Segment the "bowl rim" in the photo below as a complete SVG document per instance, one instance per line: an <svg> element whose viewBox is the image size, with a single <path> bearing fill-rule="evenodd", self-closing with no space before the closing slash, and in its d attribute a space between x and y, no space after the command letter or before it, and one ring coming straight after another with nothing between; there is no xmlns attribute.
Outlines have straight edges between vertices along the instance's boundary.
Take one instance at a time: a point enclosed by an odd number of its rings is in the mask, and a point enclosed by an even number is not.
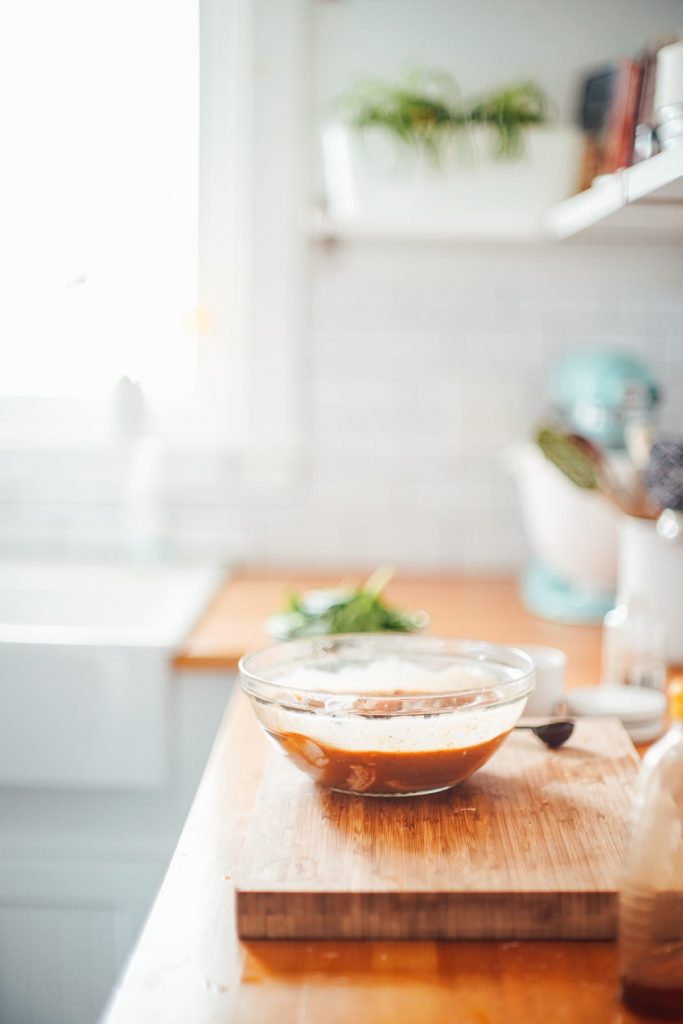
<svg viewBox="0 0 683 1024"><path fill-rule="evenodd" d="M240 685L246 695L260 702L275 703L285 709L327 715L339 714L386 718L401 715L421 716L497 708L528 698L535 686L536 666L533 659L526 651L513 645L449 636L385 631L360 633L328 634L274 643L243 655L238 662ZM296 648L309 657L334 655L339 647L367 644L377 640L388 647L378 655L400 654L405 644L406 653L440 655L466 658L473 663L491 664L519 671L512 678L495 680L495 684L484 690L480 687L450 691L428 691L417 693L393 694L382 691L339 691L317 686L312 689L292 687L285 682L265 678L258 674L258 662L278 653L295 655ZM482 692L490 694L490 699L482 700ZM297 692L299 698L292 700L291 694ZM392 702L391 710L387 710L387 700ZM325 701L330 701L332 708L326 706ZM366 698L359 707L358 700Z"/></svg>

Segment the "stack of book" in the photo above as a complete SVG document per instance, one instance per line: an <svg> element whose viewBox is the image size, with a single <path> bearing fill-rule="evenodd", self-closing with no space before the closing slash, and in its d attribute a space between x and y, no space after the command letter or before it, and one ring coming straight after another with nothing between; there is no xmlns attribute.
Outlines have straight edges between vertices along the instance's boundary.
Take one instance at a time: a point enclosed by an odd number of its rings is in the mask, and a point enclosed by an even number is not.
<svg viewBox="0 0 683 1024"><path fill-rule="evenodd" d="M658 151L654 122L654 85L658 50L673 40L665 40L638 60L625 58L591 72L585 77L581 85L578 118L586 139L579 190L589 188L596 177L608 174L651 156Z"/></svg>

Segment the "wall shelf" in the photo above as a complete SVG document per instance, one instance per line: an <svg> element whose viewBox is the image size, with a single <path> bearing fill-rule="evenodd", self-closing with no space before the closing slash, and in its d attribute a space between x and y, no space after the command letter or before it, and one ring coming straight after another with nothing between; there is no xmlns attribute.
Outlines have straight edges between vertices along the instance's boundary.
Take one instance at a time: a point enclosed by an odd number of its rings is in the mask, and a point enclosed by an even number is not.
<svg viewBox="0 0 683 1024"><path fill-rule="evenodd" d="M316 213L309 225L309 238L326 245L344 242L379 243L435 243L439 242L504 243L526 243L544 241L540 223L532 220L525 222L517 218L502 223L499 218L495 224L488 217L478 221L461 222L444 219L441 223L417 217L410 219L341 220Z"/></svg>
<svg viewBox="0 0 683 1024"><path fill-rule="evenodd" d="M544 236L553 241L573 238L618 241L639 240L652 243L671 244L683 242L683 147L656 155L648 160L598 180L591 188L559 203L549 209L543 218L542 231Z"/></svg>

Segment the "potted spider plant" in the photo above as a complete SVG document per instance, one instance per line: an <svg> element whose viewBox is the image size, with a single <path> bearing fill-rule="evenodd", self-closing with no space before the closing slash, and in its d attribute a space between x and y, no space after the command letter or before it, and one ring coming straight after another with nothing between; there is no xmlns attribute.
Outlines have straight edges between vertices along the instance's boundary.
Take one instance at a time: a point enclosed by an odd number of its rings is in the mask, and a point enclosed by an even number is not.
<svg viewBox="0 0 683 1024"><path fill-rule="evenodd" d="M339 101L336 118L324 125L322 137L328 208L332 220L364 228L400 231L417 227L437 233L459 231L496 236L536 231L542 213L549 205L574 192L580 154L580 135L575 127L549 125L547 100L535 82L516 83L472 99L462 98L454 81L444 74L421 74L394 85L376 81L359 86Z"/></svg>

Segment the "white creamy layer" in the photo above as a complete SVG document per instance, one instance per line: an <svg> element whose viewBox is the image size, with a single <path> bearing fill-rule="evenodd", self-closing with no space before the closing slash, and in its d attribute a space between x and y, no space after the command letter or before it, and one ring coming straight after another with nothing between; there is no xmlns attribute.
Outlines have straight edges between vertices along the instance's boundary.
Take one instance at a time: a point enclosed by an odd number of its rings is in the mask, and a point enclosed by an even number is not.
<svg viewBox="0 0 683 1024"><path fill-rule="evenodd" d="M351 715L339 708L336 714L333 699L318 713L297 712L274 705L255 704L255 710L263 725L273 732L299 734L325 745L347 750L413 752L469 747L485 742L512 728L522 713L526 701L522 699L505 706L452 711L428 715L398 715L388 718ZM311 669L298 669L277 681L291 689L292 693L320 690L342 694L349 693L395 694L397 690L403 692L445 693L474 689L494 689L500 681L484 669L455 666L439 671L431 672L416 664L396 658L386 658L370 664L347 666L335 673Z"/></svg>
<svg viewBox="0 0 683 1024"><path fill-rule="evenodd" d="M301 691L321 690L338 693L356 693L361 694L407 692L444 693L495 686L497 679L491 672L483 668L452 665L444 669L433 671L408 660L396 657L387 657L368 663L357 664L347 663L337 671L300 667L278 677L279 684Z"/></svg>

